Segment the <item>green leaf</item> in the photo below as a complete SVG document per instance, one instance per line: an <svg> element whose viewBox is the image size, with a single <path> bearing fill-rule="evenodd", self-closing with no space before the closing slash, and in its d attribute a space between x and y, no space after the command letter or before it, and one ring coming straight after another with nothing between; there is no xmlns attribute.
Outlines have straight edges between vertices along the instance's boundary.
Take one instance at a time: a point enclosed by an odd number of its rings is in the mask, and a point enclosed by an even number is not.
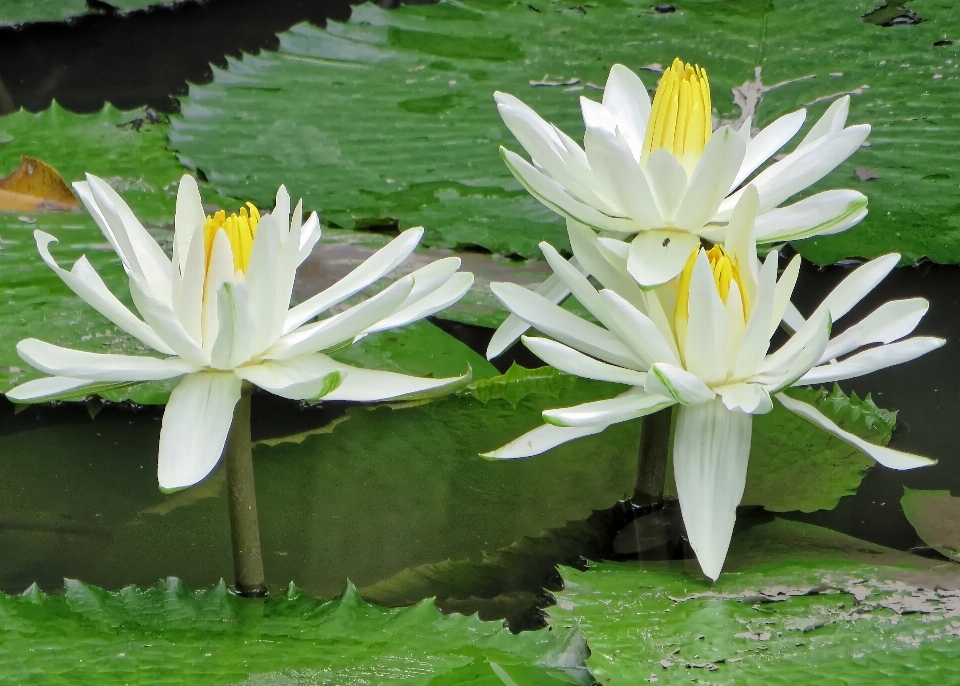
<svg viewBox="0 0 960 686"><path fill-rule="evenodd" d="M420 321L401 328L369 335L357 343L335 353L331 356L344 363L372 369L439 378L462 376L470 366L475 380L496 376L498 372L488 361L459 341L428 322ZM323 251L322 242L316 250Z"/></svg>
<svg viewBox="0 0 960 686"><path fill-rule="evenodd" d="M873 257L897 250L908 264L924 256L941 263L960 263L960 226L956 200L960 174L960 161L956 149L960 126L954 114L960 107L960 93L956 87L960 57L960 19L951 0L924 0L908 4L923 20L920 24L883 27L860 19L880 4L872 0L817 1L801 3L777 3L765 18L765 35L758 47L764 85L784 84L765 93L758 111L761 126L802 104L809 105L808 122L819 116L836 93L852 92L850 123L871 123L873 130L865 146L814 189L845 187L858 189L869 197L869 215L858 227L838 235L808 239L795 244L800 253L819 264L828 264L845 257ZM854 170L861 168L881 177L861 182ZM827 31L821 18L831 17ZM908 3L889 2L891 9Z"/></svg>
<svg viewBox="0 0 960 686"><path fill-rule="evenodd" d="M949 490L927 491L905 488L901 503L905 515L923 541L945 556L960 563L960 498L952 497Z"/></svg>
<svg viewBox="0 0 960 686"><path fill-rule="evenodd" d="M873 123L871 142L816 187L861 189L870 199L871 214L860 227L840 235L799 241L798 250L822 265L850 255L870 257L897 249L911 262L924 255L941 262L960 261L960 228L952 199L960 173L950 142L959 134L951 116L960 104L953 73L960 56L957 45L932 45L960 27L950 0L930 0L915 8L927 20L916 26L881 27L860 18L876 6L872 0L778 4L764 0L691 0L675 13L658 14L646 3L617 1L571 9L550 4L470 0L386 11L371 5L359 6L348 24L330 22L326 31L300 24L281 36L281 51L230 62L229 71L216 70L213 84L192 87L169 135L185 164L203 170L220 192L265 201L280 176L332 221L347 228L426 226L428 244L450 247L476 245L499 253L535 257L540 239L568 248L562 221L522 191L501 162L497 147L520 148L498 118L491 96L495 90L513 93L577 140L583 131L577 98L598 98L609 67L617 61L639 71L649 88L657 83L656 69L678 55L708 68L716 110L722 122L742 122L749 113L764 126L783 113L809 106L807 130L837 94L853 92L851 122ZM857 166L878 173L882 178L864 182L853 173ZM836 19L824 32L821 16Z"/></svg>
<svg viewBox="0 0 960 686"><path fill-rule="evenodd" d="M514 362L505 374L492 378L481 380L471 385L469 392L475 398L485 404L494 399L503 399L514 407L527 395L536 393L557 399L561 392L573 388L577 382L577 377L566 374L548 366L534 369L527 369Z"/></svg>
<svg viewBox="0 0 960 686"><path fill-rule="evenodd" d="M150 225L171 224L174 216L177 185L185 171L166 146L166 123L150 123L142 110L120 111L108 104L97 114L74 114L53 103L49 109L36 114L21 110L0 118L0 130L12 136L12 140L0 148L0 173L7 174L18 166L22 155L32 156L54 166L68 184L84 179L85 172L105 179L124 199L142 222ZM204 201L226 208L233 207L237 202L217 195L208 188L203 188ZM83 213L82 223L94 225Z"/></svg>
<svg viewBox="0 0 960 686"><path fill-rule="evenodd" d="M51 22L62 21L88 14L96 13L85 0L4 0L0 10L0 26L12 26L32 22ZM110 0L110 4L122 13L126 13L153 6L172 5L186 0Z"/></svg>
<svg viewBox="0 0 960 686"><path fill-rule="evenodd" d="M0 596L2 648L5 666L0 684L80 683L122 684L134 681L189 684L326 684L450 684L445 678L472 668L479 675L498 674L490 662L518 672L523 684L544 684L551 673L563 683L584 670L561 671L558 657L571 636L559 636L546 630L514 636L499 623L483 623L476 617L440 614L429 600L409 608L389 609L367 604L350 584L341 598L327 603L308 597L291 584L285 593L261 601L237 598L222 584L205 591L190 591L175 577L145 591L132 586L115 593L67 579L62 595L46 596L33 589L21 596Z"/></svg>
<svg viewBox="0 0 960 686"><path fill-rule="evenodd" d="M280 51L230 61L229 71L214 69L214 83L192 87L173 123L169 138L186 166L201 169L220 192L264 202L273 192L274 179L283 178L294 196L303 194L306 208L322 209L324 218L346 228L426 226L426 242L437 247L479 246L497 253L536 257L541 239L559 248L569 248L563 221L530 196L509 173L498 152L499 145L520 148L500 120L492 95L496 89L515 94L576 139L583 133L578 97L598 98L611 64L621 62L641 71L649 87L659 78L643 66L668 62L678 54L708 66L720 116L737 118L730 91L752 76L764 18L753 6L738 12L715 11L693 3L673 15L657 14L647 2L617 0L573 9L540 2L514 3L503 0L444 1L432 6L406 6L391 12L367 3L355 8L349 23L329 22L326 31L302 23L280 36Z"/></svg>
<svg viewBox="0 0 960 686"><path fill-rule="evenodd" d="M869 467L876 463L860 451L790 412L775 402L773 410L768 414L754 416L753 437L745 491L741 506L760 505L773 512L830 510L835 507L841 497L854 494ZM795 388L788 391L790 396L813 405L844 429L864 439L883 445L889 442L896 420L896 413L878 408L869 396L862 400L854 394L848 398L836 384L832 391L808 388ZM672 466L670 461L666 480L667 494L676 497Z"/></svg>
<svg viewBox="0 0 960 686"><path fill-rule="evenodd" d="M952 683L960 678L959 603L955 592L931 590L955 577L957 567L888 549L814 526L779 519L744 531L734 537L723 573L715 585L700 573L695 561L601 563L586 572L562 568L566 586L549 612L551 624L558 632L575 625L581 629L591 652L587 664L598 683L632 685L655 680L660 684L686 684L698 679L711 684L761 684L864 683L872 679L905 683Z"/></svg>

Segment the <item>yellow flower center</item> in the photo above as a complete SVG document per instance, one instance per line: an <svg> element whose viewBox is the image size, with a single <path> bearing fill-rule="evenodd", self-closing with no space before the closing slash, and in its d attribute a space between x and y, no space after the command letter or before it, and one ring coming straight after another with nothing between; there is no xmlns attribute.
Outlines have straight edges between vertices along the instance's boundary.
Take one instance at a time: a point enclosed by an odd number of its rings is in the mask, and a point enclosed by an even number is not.
<svg viewBox="0 0 960 686"><path fill-rule="evenodd" d="M732 283L736 284L743 311L744 322L748 321L749 313L749 303L746 289L742 280L736 253L726 253L720 245L715 245L706 252L717 290L723 303L727 303ZM691 253L680 275L679 279L675 313L674 318L676 332L685 332L689 315L689 299L690 285L695 262L702 248L696 248Z"/></svg>
<svg viewBox="0 0 960 686"><path fill-rule="evenodd" d="M682 163L689 173L695 165L712 133L712 110L709 84L705 70L683 63L678 57L669 68L664 71L654 98L643 148L644 157L661 148L667 149Z"/></svg>
<svg viewBox="0 0 960 686"><path fill-rule="evenodd" d="M261 216L258 210L253 204L248 202L246 207L242 207L237 214L226 215L222 209L207 218L203 228L205 247L206 265L208 269L214 244L217 233L222 231L229 240L234 262L234 271L241 271L245 273L250 260L253 242Z"/></svg>

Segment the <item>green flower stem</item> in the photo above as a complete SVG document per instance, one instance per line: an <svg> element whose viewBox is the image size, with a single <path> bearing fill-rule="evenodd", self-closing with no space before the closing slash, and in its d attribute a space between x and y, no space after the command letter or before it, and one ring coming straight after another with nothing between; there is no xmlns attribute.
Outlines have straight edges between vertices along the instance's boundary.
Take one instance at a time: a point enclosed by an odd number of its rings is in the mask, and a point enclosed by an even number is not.
<svg viewBox="0 0 960 686"><path fill-rule="evenodd" d="M226 471L228 500L235 576L235 587L237 594L246 597L264 597L267 593L264 575L259 531L255 490L250 427L252 385L244 382L241 397L235 409L233 423L229 434L224 458Z"/></svg>
<svg viewBox="0 0 960 686"><path fill-rule="evenodd" d="M662 505L667 461L669 456L674 407L670 407L653 413L642 418L636 481L632 498L634 505L658 507Z"/></svg>

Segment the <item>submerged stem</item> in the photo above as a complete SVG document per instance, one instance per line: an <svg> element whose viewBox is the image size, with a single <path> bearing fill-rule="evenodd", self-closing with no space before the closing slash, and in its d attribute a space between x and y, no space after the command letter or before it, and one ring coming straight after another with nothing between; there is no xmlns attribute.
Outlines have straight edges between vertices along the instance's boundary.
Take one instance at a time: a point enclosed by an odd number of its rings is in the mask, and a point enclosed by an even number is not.
<svg viewBox="0 0 960 686"><path fill-rule="evenodd" d="M646 507L658 507L662 505L667 461L669 453L673 412L674 407L670 407L643 417L642 421L636 480L632 500L635 505Z"/></svg>
<svg viewBox="0 0 960 686"><path fill-rule="evenodd" d="M258 521L254 478L250 424L252 387L245 382L240 399L235 409L233 423L228 437L224 458L226 471L228 502L233 553L236 593L246 597L264 597L267 593L264 575Z"/></svg>

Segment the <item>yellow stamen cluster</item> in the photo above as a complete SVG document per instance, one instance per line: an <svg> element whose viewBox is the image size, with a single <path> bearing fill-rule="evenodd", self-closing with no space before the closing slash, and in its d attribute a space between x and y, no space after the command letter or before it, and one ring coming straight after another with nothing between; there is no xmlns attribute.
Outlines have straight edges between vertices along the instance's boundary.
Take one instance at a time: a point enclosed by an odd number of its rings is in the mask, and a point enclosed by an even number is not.
<svg viewBox="0 0 960 686"><path fill-rule="evenodd" d="M237 214L228 215L222 210L207 218L203 228L205 247L206 265L209 267L214 241L218 232L223 231L230 242L234 263L234 271L241 271L245 272L249 263L254 239L261 216L256 206L248 202L246 207L242 207Z"/></svg>
<svg viewBox="0 0 960 686"><path fill-rule="evenodd" d="M706 252L717 290L723 303L727 303L732 284L736 284L742 306L745 323L749 316L749 308L748 295L740 273L739 262L735 253L726 253L720 245L715 245ZM690 255L679 278L676 306L674 317L675 328L678 333L685 332L689 314L689 296L691 279L696 260L702 248L696 248Z"/></svg>
<svg viewBox="0 0 960 686"><path fill-rule="evenodd" d="M683 63L678 57L669 68L664 71L654 98L643 148L644 157L661 148L667 149L682 163L689 173L695 167L712 132L712 109L709 84L705 70Z"/></svg>

